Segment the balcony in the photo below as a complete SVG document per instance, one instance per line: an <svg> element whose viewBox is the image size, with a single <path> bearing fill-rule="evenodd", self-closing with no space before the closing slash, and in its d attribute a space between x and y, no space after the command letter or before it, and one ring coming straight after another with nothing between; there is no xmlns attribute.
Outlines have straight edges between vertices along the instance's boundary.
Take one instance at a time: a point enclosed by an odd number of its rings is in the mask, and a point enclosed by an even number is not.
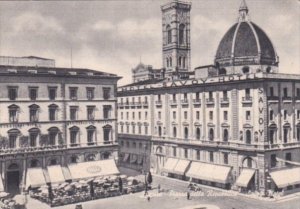
<svg viewBox="0 0 300 209"><path fill-rule="evenodd" d="M201 105L201 99L193 99L193 104L196 105Z"/></svg>
<svg viewBox="0 0 300 209"><path fill-rule="evenodd" d="M287 96L283 96L282 99L283 103L291 103L292 101L292 97Z"/></svg>
<svg viewBox="0 0 300 209"><path fill-rule="evenodd" d="M142 104L144 108L148 107L148 102L146 101L142 103Z"/></svg>
<svg viewBox="0 0 300 209"><path fill-rule="evenodd" d="M129 105L131 108L135 108L136 107L136 103L134 102L130 102Z"/></svg>
<svg viewBox="0 0 300 209"><path fill-rule="evenodd" d="M296 95L298 96L295 96L295 100L296 102L300 102L300 95Z"/></svg>
<svg viewBox="0 0 300 209"><path fill-rule="evenodd" d="M279 97L277 96L268 96L267 98L268 102L278 102L279 101Z"/></svg>
<svg viewBox="0 0 300 209"><path fill-rule="evenodd" d="M215 99L213 98L207 98L206 101L206 105L214 105L215 101Z"/></svg>
<svg viewBox="0 0 300 209"><path fill-rule="evenodd" d="M156 100L158 101L155 101L156 106L162 106L162 101L160 100Z"/></svg>
<svg viewBox="0 0 300 209"><path fill-rule="evenodd" d="M124 108L124 103L118 103L118 108Z"/></svg>
<svg viewBox="0 0 300 209"><path fill-rule="evenodd" d="M189 103L188 99L183 99L182 101L181 99L181 104L184 105L188 105L188 101Z"/></svg>
<svg viewBox="0 0 300 209"><path fill-rule="evenodd" d="M177 106L177 100L170 100L170 106Z"/></svg>
<svg viewBox="0 0 300 209"><path fill-rule="evenodd" d="M220 103L223 105L228 105L229 103L229 98L227 97L223 97L222 99L221 97Z"/></svg>
<svg viewBox="0 0 300 209"><path fill-rule="evenodd" d="M48 151L61 150L66 148L68 146L64 145L47 145L47 146L29 147L28 146L24 147L8 148L3 148L3 146L0 150L0 155L10 154L14 154L27 152L31 152Z"/></svg>
<svg viewBox="0 0 300 209"><path fill-rule="evenodd" d="M139 108L143 107L142 106L142 102L138 101L140 102L136 102L135 105Z"/></svg>
<svg viewBox="0 0 300 209"><path fill-rule="evenodd" d="M124 107L127 108L129 108L130 104L131 103L127 102L125 104L124 102Z"/></svg>
<svg viewBox="0 0 300 209"><path fill-rule="evenodd" d="M252 104L252 97L248 96L242 98L242 103L245 104Z"/></svg>

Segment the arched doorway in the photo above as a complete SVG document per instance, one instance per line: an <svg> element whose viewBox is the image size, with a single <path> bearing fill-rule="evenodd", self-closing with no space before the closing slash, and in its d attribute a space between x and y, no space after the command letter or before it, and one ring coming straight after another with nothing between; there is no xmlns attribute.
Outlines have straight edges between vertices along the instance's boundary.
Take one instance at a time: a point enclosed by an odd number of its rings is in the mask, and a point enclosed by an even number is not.
<svg viewBox="0 0 300 209"><path fill-rule="evenodd" d="M19 167L16 163L12 163L8 168L6 173L7 181L7 192L11 194L16 194L20 193L19 185L20 183L20 174Z"/></svg>
<svg viewBox="0 0 300 209"><path fill-rule="evenodd" d="M156 171L154 172L159 174L161 172L164 165L164 160L165 156L163 150L164 149L160 146L158 146L155 151L156 157L156 165L154 166L155 170Z"/></svg>
<svg viewBox="0 0 300 209"><path fill-rule="evenodd" d="M252 131L248 130L246 132L246 144L251 144L251 140L252 136L251 137L251 132Z"/></svg>

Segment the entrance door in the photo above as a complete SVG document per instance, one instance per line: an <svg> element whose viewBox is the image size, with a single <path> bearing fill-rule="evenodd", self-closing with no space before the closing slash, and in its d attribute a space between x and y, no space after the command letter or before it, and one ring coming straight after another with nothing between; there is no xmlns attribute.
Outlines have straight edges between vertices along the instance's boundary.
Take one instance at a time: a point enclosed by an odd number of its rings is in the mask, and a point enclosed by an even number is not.
<svg viewBox="0 0 300 209"><path fill-rule="evenodd" d="M18 194L20 192L19 187L19 182L20 184L19 180L20 174L19 176L19 171L8 171L7 174L7 189L9 193L14 194Z"/></svg>

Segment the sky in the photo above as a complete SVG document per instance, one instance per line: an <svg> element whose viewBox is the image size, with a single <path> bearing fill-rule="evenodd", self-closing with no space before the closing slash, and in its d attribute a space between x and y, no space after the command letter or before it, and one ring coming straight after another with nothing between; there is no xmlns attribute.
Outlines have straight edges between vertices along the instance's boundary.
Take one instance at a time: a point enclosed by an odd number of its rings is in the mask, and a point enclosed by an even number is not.
<svg viewBox="0 0 300 209"><path fill-rule="evenodd" d="M117 74L123 77L119 82L120 86L131 82L131 70L140 62L151 65L156 68L162 67L162 46L161 11L160 6L168 2L169 0L104 0L101 1L0 1L0 56L36 56L55 59L57 67L71 67L71 59L73 67L83 67ZM250 18L267 33L273 44L279 57L279 73L300 73L300 0L247 0ZM220 40L227 31L237 20L241 0L192 0L191 21L191 55L192 69L198 66L212 64Z"/></svg>

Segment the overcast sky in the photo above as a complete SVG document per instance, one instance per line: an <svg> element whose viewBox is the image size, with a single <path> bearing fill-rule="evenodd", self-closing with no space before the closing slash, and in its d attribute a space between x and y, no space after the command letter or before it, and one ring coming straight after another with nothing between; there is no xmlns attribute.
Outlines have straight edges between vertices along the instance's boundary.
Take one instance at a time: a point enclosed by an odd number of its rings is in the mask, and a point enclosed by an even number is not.
<svg viewBox="0 0 300 209"><path fill-rule="evenodd" d="M161 11L159 6L169 1L167 0L130 1L124 0L114 1L32 1L12 2L0 1L0 56L26 56L31 55L55 59L57 67L70 67L71 47L73 52L73 67L82 67L115 73L124 77L119 83L124 84L131 82L131 69L137 65L141 59L144 64L150 64L157 68L162 66L161 54L162 46ZM298 0L247 0L251 20L261 27L269 36L275 47L280 59L279 72L284 73L300 73L300 4ZM237 21L239 4L241 0L193 0L191 14L191 40L192 68L202 65L212 64L219 42L228 29Z"/></svg>

